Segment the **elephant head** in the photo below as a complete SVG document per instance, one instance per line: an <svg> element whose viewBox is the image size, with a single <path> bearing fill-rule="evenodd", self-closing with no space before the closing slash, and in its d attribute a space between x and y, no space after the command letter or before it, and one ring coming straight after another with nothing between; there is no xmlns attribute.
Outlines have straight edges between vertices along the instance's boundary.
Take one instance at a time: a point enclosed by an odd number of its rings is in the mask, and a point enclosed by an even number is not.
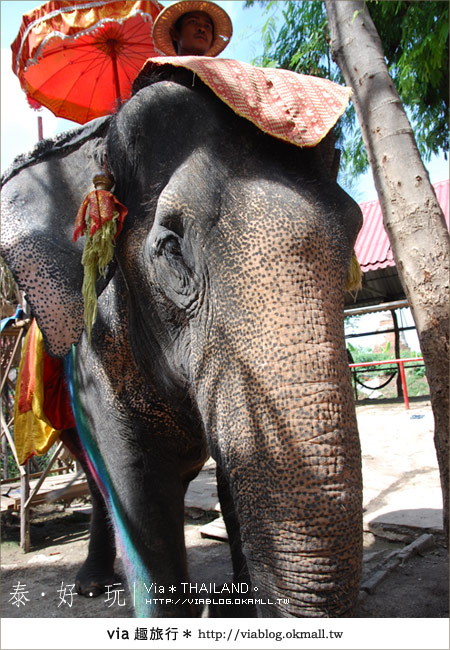
<svg viewBox="0 0 450 650"><path fill-rule="evenodd" d="M165 364L175 384L186 387L199 410L211 451L224 471L237 512L244 552L252 582L262 597L288 599L290 603L261 609L290 615L345 611L358 586L361 498L359 447L344 345L342 313L345 277L360 218L359 208L335 183L316 150L302 150L271 139L218 103L207 91L163 82L141 90L116 118L108 134L108 159L117 182L117 197L131 209L128 229L118 245L135 317L141 324L153 322L152 335L158 331ZM142 326L131 327L135 349L142 349ZM152 361L140 353L144 371ZM153 128L141 129L142 122Z"/></svg>
<svg viewBox="0 0 450 650"><path fill-rule="evenodd" d="M361 484L359 443L344 343L343 313L345 278L361 217L359 208L336 183L321 154L322 147L303 149L271 138L234 113L197 80L194 87L181 73L142 87L111 121L106 139L108 164L116 180L115 195L129 210L116 246L116 270L110 286L119 279L125 289L112 295L107 288L99 302L99 322L94 326L92 348L97 362L112 355L102 329L119 317L124 318L138 385L154 387L162 401L179 414L186 407L205 435L210 452L220 467L225 516L232 536L240 539L239 568L252 583L259 616L335 616L347 613L358 594L361 553ZM60 355L67 351L67 342L77 342L81 328L79 250L72 248L76 262L67 260L49 275L62 275L66 286L72 276L73 291L62 293L61 304L69 305L74 325L69 332L54 327L43 317L40 323L51 351ZM11 264L28 293L36 279L28 284L15 263ZM14 206L16 199L10 190L7 205ZM38 315L41 308L37 299L31 302Z"/></svg>

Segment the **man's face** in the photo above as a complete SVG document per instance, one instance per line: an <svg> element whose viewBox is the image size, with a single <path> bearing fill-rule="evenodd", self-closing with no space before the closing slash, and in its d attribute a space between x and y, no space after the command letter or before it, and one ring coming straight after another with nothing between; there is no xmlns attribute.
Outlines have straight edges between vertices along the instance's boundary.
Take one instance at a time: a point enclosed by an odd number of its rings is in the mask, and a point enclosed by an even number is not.
<svg viewBox="0 0 450 650"><path fill-rule="evenodd" d="M213 24L211 18L204 12L197 11L184 14L181 19L181 27L178 32L174 27L171 31L172 39L178 43L178 56L191 55L202 56L208 52L211 46L213 39Z"/></svg>

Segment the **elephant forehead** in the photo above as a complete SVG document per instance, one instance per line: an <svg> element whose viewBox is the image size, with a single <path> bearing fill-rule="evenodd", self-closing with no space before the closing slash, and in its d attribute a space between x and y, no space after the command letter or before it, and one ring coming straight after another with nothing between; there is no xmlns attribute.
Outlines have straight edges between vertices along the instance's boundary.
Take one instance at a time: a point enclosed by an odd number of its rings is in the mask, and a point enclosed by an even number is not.
<svg viewBox="0 0 450 650"><path fill-rule="evenodd" d="M322 206L316 192L299 192L278 181L266 179L235 179L219 188L210 188L204 192L199 189L201 182L196 183L192 175L180 176L177 183L170 183L160 196L155 222L188 237L198 251L194 254L197 259L203 258L220 285L236 286L243 278L252 279L252 286L260 292L263 284L269 292L276 288L292 287L291 280L312 275L324 278L346 268L350 245L344 229L334 217L329 207ZM193 233L197 242L195 246Z"/></svg>
<svg viewBox="0 0 450 650"><path fill-rule="evenodd" d="M245 250L250 254L256 256L260 253L274 255L283 254L283 260L289 251L296 250L324 236L324 217L317 208L317 199L305 192L301 194L279 182L259 179L242 183L238 191L230 191L227 198L221 202L221 212L217 224L223 236L238 250Z"/></svg>
<svg viewBox="0 0 450 650"><path fill-rule="evenodd" d="M200 195L200 189L197 185L197 191L191 192L193 186L189 181L189 174L181 174L178 172L173 175L169 183L162 191L158 199L157 205L156 218L160 220L170 216L180 218L188 212L190 208L194 210L197 204L205 205L205 196Z"/></svg>
<svg viewBox="0 0 450 650"><path fill-rule="evenodd" d="M227 227L226 230L239 236L245 232L251 235L259 228L263 231L270 227L274 229L274 236L282 236L284 223L300 229L315 227L321 215L319 192L311 192L305 189L299 190L279 177L275 179L266 175L263 169L257 174L249 175L247 170L227 169L211 157L211 153L206 150L196 150L172 175L169 182L159 196L157 214L190 217L200 223L204 220L209 227L211 221Z"/></svg>
<svg viewBox="0 0 450 650"><path fill-rule="evenodd" d="M224 210L214 227L207 234L204 250L218 303L225 303L227 311L234 305L239 313L255 312L270 320L274 319L281 327L285 314L287 321L292 320L292 310L301 312L305 303L320 312L326 304L339 302L343 295L343 284L350 252L350 243L326 212L318 209L316 198L307 194L300 196L281 185L251 183L236 200L230 211Z"/></svg>
<svg viewBox="0 0 450 650"><path fill-rule="evenodd" d="M187 141L201 137L212 117L215 112L213 108L217 103L211 98L207 98L199 95L194 88L188 88L172 81L160 81L143 88L127 102L123 106L115 118L118 128L113 139L123 138L123 144L132 149L138 140L151 140L152 147L159 153L165 153L166 147L173 148L181 147Z"/></svg>

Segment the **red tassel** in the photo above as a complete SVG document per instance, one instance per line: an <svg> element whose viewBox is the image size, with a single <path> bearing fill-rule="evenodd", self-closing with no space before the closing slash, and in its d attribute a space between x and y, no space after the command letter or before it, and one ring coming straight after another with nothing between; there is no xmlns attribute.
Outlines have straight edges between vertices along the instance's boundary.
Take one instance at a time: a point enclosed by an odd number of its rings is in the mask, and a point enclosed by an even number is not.
<svg viewBox="0 0 450 650"><path fill-rule="evenodd" d="M101 189L95 189L88 194L81 205L76 217L73 241L77 240L79 236L84 234L88 227L86 219L88 207L91 222L90 231L91 236L98 230L99 230L106 221L110 221L114 218L114 214L118 213L117 222L117 230L114 238L117 238L122 228L124 219L128 212L127 208L117 200L115 196L109 191Z"/></svg>
<svg viewBox="0 0 450 650"><path fill-rule="evenodd" d="M128 212L127 208L117 200L115 196L109 191L112 187L114 183L113 177L107 172L94 176L93 181L95 188L87 195L79 209L75 221L75 225L73 241L77 240L79 236L85 234L88 227L86 220L88 208L91 222L90 237L107 221L112 220L117 213L117 227L114 239L116 239L122 228L124 219Z"/></svg>

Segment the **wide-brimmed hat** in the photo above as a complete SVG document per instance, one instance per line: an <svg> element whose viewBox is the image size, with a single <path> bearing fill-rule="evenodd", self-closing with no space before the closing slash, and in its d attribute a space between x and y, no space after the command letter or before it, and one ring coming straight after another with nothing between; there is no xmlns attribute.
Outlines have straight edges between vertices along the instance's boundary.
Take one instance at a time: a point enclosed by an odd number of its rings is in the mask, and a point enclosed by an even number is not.
<svg viewBox="0 0 450 650"><path fill-rule="evenodd" d="M214 25L214 39L209 50L205 55L213 57L220 53L229 43L233 31L231 20L228 15L221 7L214 3L204 0L183 0L165 8L156 18L153 28L153 40L156 49L167 55L173 56L177 55L170 32L175 23L183 14L196 11L200 11L209 15Z"/></svg>

